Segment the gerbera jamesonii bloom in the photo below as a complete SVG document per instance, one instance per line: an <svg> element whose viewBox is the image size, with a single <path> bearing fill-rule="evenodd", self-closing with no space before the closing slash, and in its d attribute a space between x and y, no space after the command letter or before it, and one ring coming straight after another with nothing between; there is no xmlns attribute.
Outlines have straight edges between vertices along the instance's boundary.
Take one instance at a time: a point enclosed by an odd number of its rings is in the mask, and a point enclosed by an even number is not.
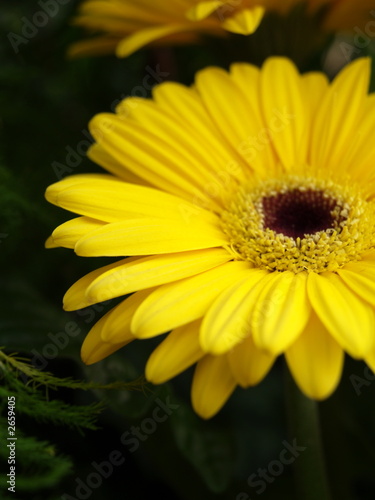
<svg viewBox="0 0 375 500"><path fill-rule="evenodd" d="M70 50L70 55L74 56L116 52L118 57L124 57L144 46L154 42L163 43L191 42L201 34L210 34L223 35L226 31L246 35L254 33L266 12L285 14L298 5L305 7L308 15L316 15L322 28L329 31L344 29L353 30L356 26L362 28L366 22L373 20L370 10L375 8L375 0L340 0L216 0L211 1L194 0L84 0L80 7L79 13L72 22L90 31L97 36L74 44Z"/></svg>
<svg viewBox="0 0 375 500"><path fill-rule="evenodd" d="M73 248L79 256L128 257L89 273L70 288L64 299L65 310L75 310L112 298L132 294L97 322L83 342L82 357L86 364L96 363L136 338L145 339L170 332L151 355L146 367L146 377L155 384L163 383L197 362L192 385L192 399L195 410L207 419L220 409L237 385L249 387L263 380L277 356L284 354L289 368L302 392L315 399L327 398L339 383L345 352L375 368L375 183L375 95L368 95L370 64L366 58L350 64L330 84L321 73L299 74L293 64L285 58L270 58L261 69L244 63L233 64L229 72L212 67L199 72L192 88L176 83L164 83L154 88L153 99L128 98L121 102L115 114L98 114L89 126L96 141L88 155L110 173L73 175L47 188L47 200L80 216L57 227L47 245Z"/></svg>

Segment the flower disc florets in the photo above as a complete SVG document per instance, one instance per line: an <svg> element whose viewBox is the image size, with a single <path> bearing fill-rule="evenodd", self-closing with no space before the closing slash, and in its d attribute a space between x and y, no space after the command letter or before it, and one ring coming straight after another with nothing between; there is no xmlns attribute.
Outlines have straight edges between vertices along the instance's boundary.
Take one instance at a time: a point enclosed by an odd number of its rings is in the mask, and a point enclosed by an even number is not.
<svg viewBox="0 0 375 500"><path fill-rule="evenodd" d="M340 185L331 180L291 175L261 182L257 185L241 188L227 208L221 215L224 230L231 242L231 247L238 259L251 261L254 266L272 271L292 271L296 273L304 271L313 271L319 273L326 271L335 271L348 262L360 260L362 253L375 246L374 225L375 207L373 202L367 201L359 190L347 183Z"/></svg>

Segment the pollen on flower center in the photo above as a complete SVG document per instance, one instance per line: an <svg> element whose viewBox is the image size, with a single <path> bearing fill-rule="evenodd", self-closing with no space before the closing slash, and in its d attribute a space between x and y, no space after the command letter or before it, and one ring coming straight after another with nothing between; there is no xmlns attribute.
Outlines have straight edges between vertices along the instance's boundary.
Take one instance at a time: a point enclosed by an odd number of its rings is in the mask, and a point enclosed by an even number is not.
<svg viewBox="0 0 375 500"><path fill-rule="evenodd" d="M223 228L229 238L231 248L237 259L250 261L257 267L273 271L291 271L296 272L309 271L320 272L336 270L348 262L359 260L365 251L375 247L374 225L375 217L375 207L373 202L369 201L355 188L346 183L342 185L336 184L331 180L291 175L265 181L243 188L235 194L227 208L221 215Z"/></svg>

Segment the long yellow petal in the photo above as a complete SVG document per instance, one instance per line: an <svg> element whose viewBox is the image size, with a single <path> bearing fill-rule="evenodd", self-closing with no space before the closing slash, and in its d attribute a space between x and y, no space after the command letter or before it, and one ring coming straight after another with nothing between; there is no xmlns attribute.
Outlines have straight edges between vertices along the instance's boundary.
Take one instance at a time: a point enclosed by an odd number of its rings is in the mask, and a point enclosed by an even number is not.
<svg viewBox="0 0 375 500"><path fill-rule="evenodd" d="M223 137L223 141L228 141L235 151L246 138L252 132L253 126L252 122L246 111L245 100L242 95L237 89L227 72L219 68L210 67L198 72L195 79L196 87L203 101L206 106L213 121L220 131ZM231 95L231 99L223 99L223 96Z"/></svg>
<svg viewBox="0 0 375 500"><path fill-rule="evenodd" d="M153 352L147 362L145 373L147 379L155 384L161 384L174 377L185 370L196 362L205 355L200 347L199 340L199 332L200 320L178 328L169 334L166 338Z"/></svg>
<svg viewBox="0 0 375 500"><path fill-rule="evenodd" d="M129 125L134 120L137 126L141 125L148 131L152 131L155 142L163 147L166 161L168 156L170 165L176 164L175 171L180 170L183 175L191 182L199 185L212 181L212 174L215 170L215 163L207 150L201 142L195 139L195 135L187 134L186 131L185 123L180 121L180 117L171 116L165 110L150 99L134 98L126 98L116 109L119 118L125 120L127 115L129 115ZM154 149L156 153L159 148L155 145ZM152 146L149 142L146 147L151 148Z"/></svg>
<svg viewBox="0 0 375 500"><path fill-rule="evenodd" d="M143 290L135 293L123 301L106 314L103 323L100 334L103 342L117 345L134 338L130 328L132 317L134 313L142 302L150 295L154 289Z"/></svg>
<svg viewBox="0 0 375 500"><path fill-rule="evenodd" d="M361 262L349 263L343 268L337 271L339 275L349 288L352 290L364 300L374 306L375 306L375 265L369 265L367 261Z"/></svg>
<svg viewBox="0 0 375 500"><path fill-rule="evenodd" d="M92 304L87 300L86 293L87 289L92 282L104 273L122 266L126 263L134 262L138 259L134 257L118 261L114 263L104 266L93 271L84 276L74 283L66 292L63 299L63 306L66 311L72 311L85 308Z"/></svg>
<svg viewBox="0 0 375 500"><path fill-rule="evenodd" d="M302 91L303 87L301 83L300 75L292 62L285 58L273 57L266 61L261 72L261 99L265 122L269 125L272 143L276 150L282 164L286 171L297 165L306 163L308 143L308 118L306 114L305 97Z"/></svg>
<svg viewBox="0 0 375 500"><path fill-rule="evenodd" d="M256 284L268 275L267 271L249 269L246 278L239 279L230 287L220 294L208 311L204 318L200 334L200 339L203 350L216 355L224 354L249 335L251 331L250 320L250 312L254 305L255 298L254 291Z"/></svg>
<svg viewBox="0 0 375 500"><path fill-rule="evenodd" d="M223 141L222 136L206 109L195 87L187 87L175 82L167 82L154 87L153 92L153 96L161 111L170 113L178 123L183 115L183 128L194 141L194 148L198 146L200 151L206 151L206 155L210 156L213 172L217 175L219 180L225 178L224 173L239 179L242 183L245 179L241 166ZM212 190L214 187L207 186Z"/></svg>
<svg viewBox="0 0 375 500"><path fill-rule="evenodd" d="M271 136L280 126L277 116L275 114L269 123L265 123L260 104L260 69L255 66L244 63L235 63L230 66L230 72L231 78L243 95L244 101L243 103L245 111L252 123L252 129L246 129L247 134L236 147L237 151L259 176L265 176L264 165L267 165L267 175L271 175L276 171L278 160L273 148L268 146L271 140Z"/></svg>
<svg viewBox="0 0 375 500"><path fill-rule="evenodd" d="M375 147L373 139L373 132L375 128L375 94L372 94L367 97L365 107L357 125L352 131L351 140L347 145L344 157L340 166L343 170L348 170L356 180L373 194L374 193L373 180L374 176L373 165L373 159L375 155Z"/></svg>
<svg viewBox="0 0 375 500"><path fill-rule="evenodd" d="M234 347L228 354L228 358L231 370L236 381L240 385L244 388L258 384L267 374L271 368L275 360L275 356L258 348L255 344L251 334L239 344Z"/></svg>
<svg viewBox="0 0 375 500"><path fill-rule="evenodd" d="M101 335L101 331L107 320L108 315L105 315L96 323L87 335L82 345L81 352L81 357L83 362L88 365L98 362L112 354L135 339L130 335L124 336L121 343L116 344L103 342ZM106 314L110 314L110 312Z"/></svg>
<svg viewBox="0 0 375 500"><path fill-rule="evenodd" d="M68 176L57 182L52 184L46 189L45 193L45 197L47 201L55 205L59 206L58 202L58 198L60 194L63 190L84 185L88 182L98 181L99 182L112 181L116 180L112 175L106 174L79 174L75 175Z"/></svg>
<svg viewBox="0 0 375 500"><path fill-rule="evenodd" d="M370 74L370 59L362 58L351 63L343 70L339 74L329 88L321 102L313 126L311 145L311 164L322 169L330 169L334 165L339 165L346 160L347 147L352 141L366 105L366 96L368 91Z"/></svg>
<svg viewBox="0 0 375 500"><path fill-rule="evenodd" d="M213 249L211 250L204 250L171 254L141 258L129 263L126 260L121 266L117 266L101 274L89 285L86 291L86 296L89 301L93 303L104 301L116 297L128 294L140 290L171 282L197 274L220 265L230 260L231 256L226 250L220 249Z"/></svg>
<svg viewBox="0 0 375 500"><path fill-rule="evenodd" d="M135 32L131 34L122 40L117 47L116 54L119 57L126 57L143 47L155 41L173 34L189 31L194 31L194 23L181 23L179 24L170 24L162 26L148 27Z"/></svg>
<svg viewBox="0 0 375 500"><path fill-rule="evenodd" d="M374 334L375 321L373 308L361 299L347 287L340 277L331 273L320 274L310 273L308 277L307 285L308 295L312 306L320 320L342 348L355 358L363 358L369 351L372 345Z"/></svg>
<svg viewBox="0 0 375 500"><path fill-rule="evenodd" d="M150 129L132 121L124 119L119 115L102 113L94 117L89 124L90 132L98 143L119 163L141 178L163 190L191 200L198 195L204 198L204 187L194 177L189 169L189 164L185 159L182 153L156 137Z"/></svg>
<svg viewBox="0 0 375 500"><path fill-rule="evenodd" d="M229 364L226 356L216 356L206 355L202 360L198 362L194 375L191 392L192 398L192 402L195 412L205 419L213 417L222 407L228 399L236 387L236 382L231 372Z"/></svg>
<svg viewBox="0 0 375 500"><path fill-rule="evenodd" d="M270 148L269 141L259 145L259 140L265 140L261 133L265 133L266 129L263 123L259 123L257 112L253 110L247 99L235 82L227 72L219 68L210 67L198 72L196 79L196 87L206 106L212 119L222 136L222 140L233 152L234 158L238 158L241 163L245 161L252 166L255 156ZM248 81L251 93L251 87L258 82ZM230 96L230 99L223 99L223 96ZM255 144L254 154L251 148ZM246 168L246 162L243 167Z"/></svg>
<svg viewBox="0 0 375 500"><path fill-rule="evenodd" d="M156 140L162 144L168 144L169 148L173 147L180 157L179 167L184 169L184 176L188 178L195 183L205 186L205 192L211 198L211 191L216 190L228 191L230 178L222 173L229 173L228 163L233 161L228 150L224 148L219 138L214 134L215 128L212 123L206 126L207 116L202 120L197 118L189 124L186 115L181 122L182 108L177 114L172 112L150 99L128 98L120 103L116 110L120 117L128 116L130 120L134 120L148 130L152 130ZM160 87L167 87L169 100L182 100L178 86L169 83ZM155 92L160 96L161 90L158 86ZM191 121L193 119L191 110L189 116ZM231 175L235 176L232 170ZM220 196L220 191L216 197Z"/></svg>
<svg viewBox="0 0 375 500"><path fill-rule="evenodd" d="M96 229L103 227L104 223L100 221L86 217L79 217L70 220L57 227L52 233L51 237L54 246L74 249L78 240L87 234Z"/></svg>
<svg viewBox="0 0 375 500"><path fill-rule="evenodd" d="M244 274L249 266L244 262L229 262L195 276L181 280L175 283L167 284L160 287L139 307L133 318L132 326L133 334L138 338L148 338L161 333L166 332L202 317L213 302L221 292Z"/></svg>
<svg viewBox="0 0 375 500"><path fill-rule="evenodd" d="M180 252L225 246L227 243L226 238L222 231L210 224L196 223L187 223L181 216L181 221L171 218L160 219L143 217L143 219L131 219L120 222L108 224L81 238L74 249L79 256L110 256L115 257L122 256L159 254Z"/></svg>
<svg viewBox="0 0 375 500"><path fill-rule="evenodd" d="M269 274L267 281L261 283L262 289L257 298L256 303L252 312L251 322L251 326L255 344L261 349L267 350L275 355L280 354L295 341L302 331L307 323L311 308L307 295L306 284L307 273L303 273L295 274L291 272Z"/></svg>
<svg viewBox="0 0 375 500"><path fill-rule="evenodd" d="M128 183L150 186L146 181L124 167L124 165L115 160L107 151L102 148L99 143L92 144L87 153L88 158L94 162L101 166L106 170L122 180Z"/></svg>
<svg viewBox="0 0 375 500"><path fill-rule="evenodd" d="M311 398L320 400L329 396L335 389L339 383L342 371L344 358L344 353L339 344L335 341L319 319L315 313L313 313L304 331L296 341L286 352L287 363L294 378L301 391Z"/></svg>
<svg viewBox="0 0 375 500"><path fill-rule="evenodd" d="M310 119L313 120L318 110L325 93L328 89L329 83L327 76L320 72L310 72L301 76L301 80L302 88L303 95L308 96L308 99L306 99L306 104L309 109Z"/></svg>
<svg viewBox="0 0 375 500"><path fill-rule="evenodd" d="M106 222L117 222L129 218L138 218L142 217L188 219L211 221L215 221L216 217L212 213L197 206L183 199L153 188L123 182L115 177L111 179L105 178L99 179L88 176L85 183L81 177L75 186L72 180L68 185L63 182L52 186L55 204L72 212Z"/></svg>

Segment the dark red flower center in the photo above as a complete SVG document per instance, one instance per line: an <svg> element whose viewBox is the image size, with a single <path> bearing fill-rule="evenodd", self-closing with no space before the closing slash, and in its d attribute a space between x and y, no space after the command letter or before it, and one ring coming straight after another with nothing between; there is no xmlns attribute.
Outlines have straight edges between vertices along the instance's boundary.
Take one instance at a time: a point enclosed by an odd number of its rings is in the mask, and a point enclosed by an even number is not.
<svg viewBox="0 0 375 500"><path fill-rule="evenodd" d="M337 226L338 221L333 212L337 205L337 201L331 198L323 191L309 189L303 190L297 189L293 189L284 193L280 193L262 198L263 213L264 215L263 226L283 235L294 238L303 238L308 235Z"/></svg>

